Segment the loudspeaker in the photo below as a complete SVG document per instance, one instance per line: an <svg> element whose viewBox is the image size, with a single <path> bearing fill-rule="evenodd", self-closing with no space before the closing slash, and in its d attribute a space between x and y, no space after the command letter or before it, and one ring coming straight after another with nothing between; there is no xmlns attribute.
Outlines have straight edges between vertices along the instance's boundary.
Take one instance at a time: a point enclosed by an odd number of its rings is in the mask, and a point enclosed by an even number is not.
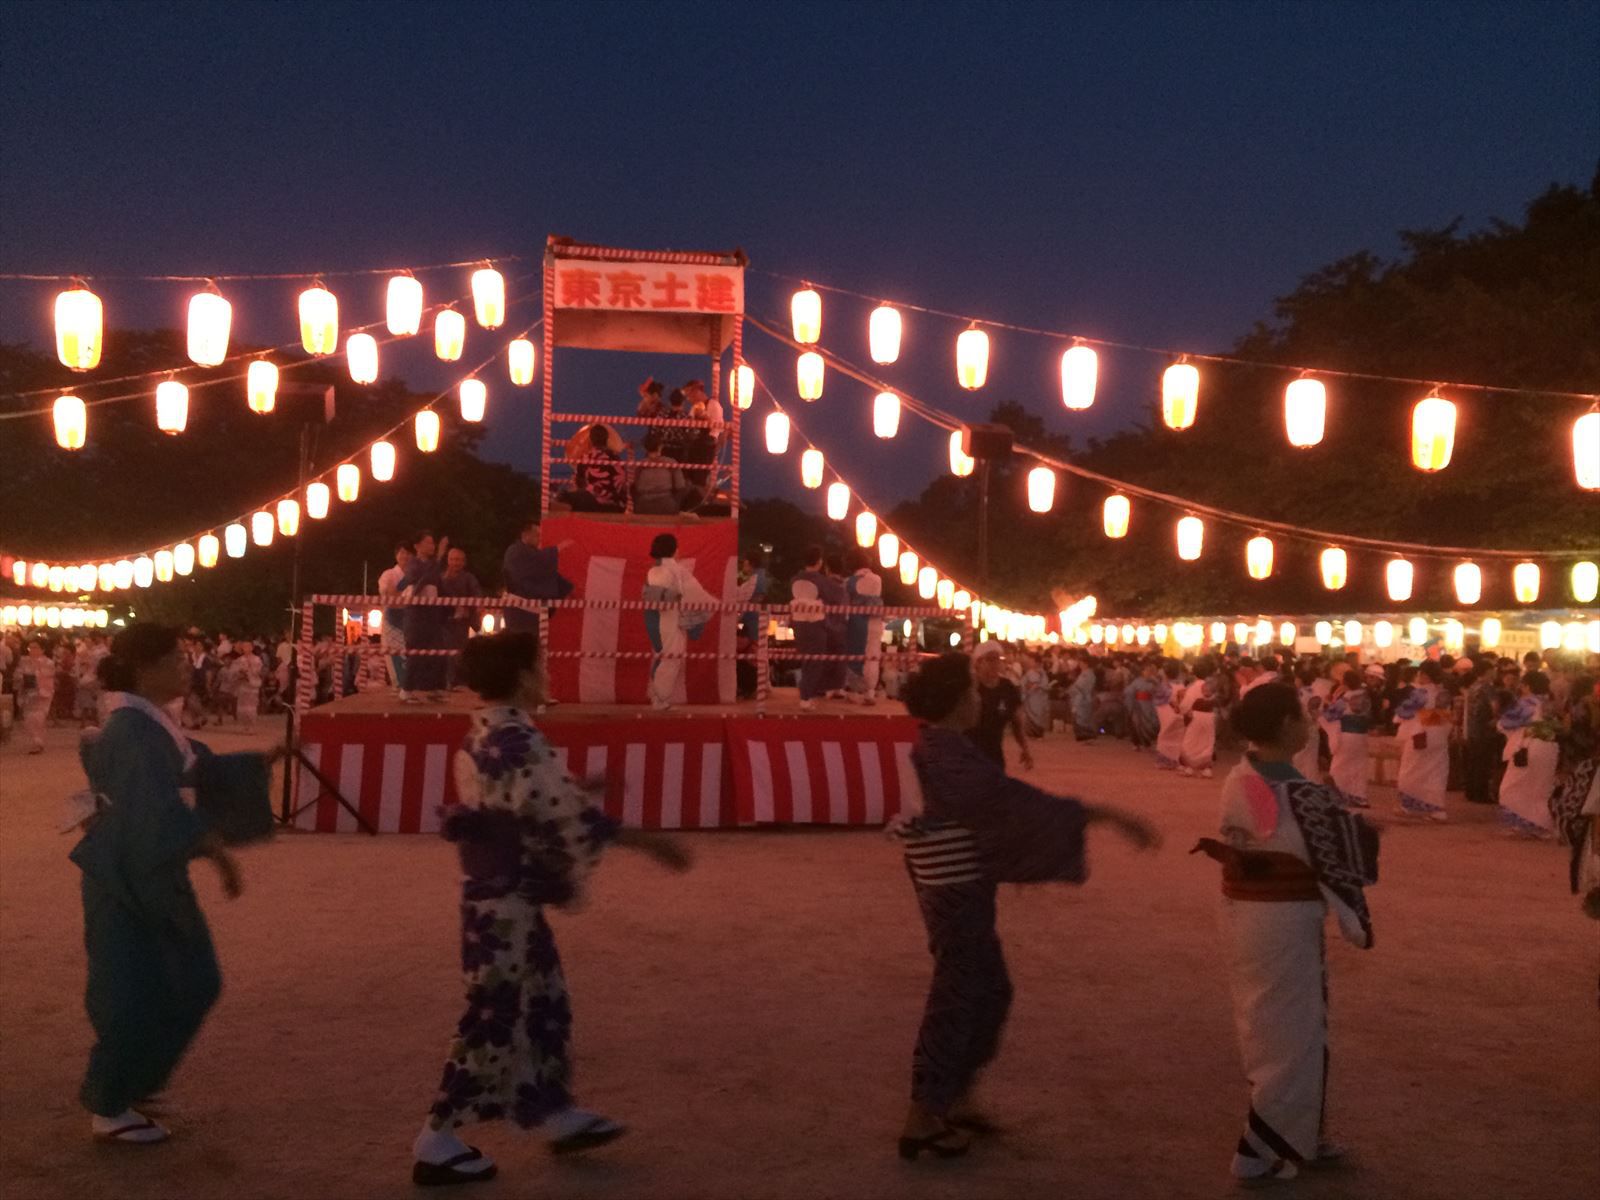
<svg viewBox="0 0 1600 1200"><path fill-rule="evenodd" d="M997 424L976 424L963 427L961 445L963 453L977 461L997 461L1006 459L1012 454L1013 432L1008 426Z"/></svg>

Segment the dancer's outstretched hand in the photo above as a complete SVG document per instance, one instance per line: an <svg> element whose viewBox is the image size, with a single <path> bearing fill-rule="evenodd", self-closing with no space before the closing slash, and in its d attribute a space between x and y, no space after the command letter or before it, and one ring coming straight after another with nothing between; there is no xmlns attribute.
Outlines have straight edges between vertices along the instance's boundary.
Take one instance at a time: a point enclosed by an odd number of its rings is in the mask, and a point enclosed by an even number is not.
<svg viewBox="0 0 1600 1200"><path fill-rule="evenodd" d="M1136 848L1142 851L1158 850L1162 843L1162 836L1159 830L1153 823L1142 817L1131 814L1118 812L1111 815L1111 822L1114 828Z"/></svg>
<svg viewBox="0 0 1600 1200"><path fill-rule="evenodd" d="M655 833L635 830L625 830L618 833L617 841L619 845L630 847L643 853L665 868L679 873L687 871L692 864L692 856L687 849L679 840Z"/></svg>

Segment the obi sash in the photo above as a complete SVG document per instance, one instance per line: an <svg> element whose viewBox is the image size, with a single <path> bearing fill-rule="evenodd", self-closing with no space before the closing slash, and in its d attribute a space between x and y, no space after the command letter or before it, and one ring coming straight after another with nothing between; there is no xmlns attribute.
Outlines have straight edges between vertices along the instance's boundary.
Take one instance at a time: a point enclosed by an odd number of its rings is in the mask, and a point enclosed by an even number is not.
<svg viewBox="0 0 1600 1200"><path fill-rule="evenodd" d="M1222 893L1226 898L1243 901L1280 902L1319 901L1323 899L1317 875L1311 866L1294 855L1278 852L1244 851L1213 838L1201 838L1189 853L1203 852L1223 866Z"/></svg>

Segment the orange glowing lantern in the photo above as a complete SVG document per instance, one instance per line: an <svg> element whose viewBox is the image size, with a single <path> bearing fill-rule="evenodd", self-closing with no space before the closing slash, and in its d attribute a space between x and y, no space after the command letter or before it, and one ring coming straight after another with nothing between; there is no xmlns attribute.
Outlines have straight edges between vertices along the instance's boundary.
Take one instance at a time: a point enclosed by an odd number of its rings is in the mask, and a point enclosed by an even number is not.
<svg viewBox="0 0 1600 1200"><path fill-rule="evenodd" d="M336 350L338 342L338 306L336 297L319 282L299 294L298 307L303 350L308 354L320 356L332 355Z"/></svg>
<svg viewBox="0 0 1600 1200"><path fill-rule="evenodd" d="M219 540L214 534L208 533L200 536L197 542L197 560L201 568L207 569L215 566L218 562L220 545Z"/></svg>
<svg viewBox="0 0 1600 1200"><path fill-rule="evenodd" d="M188 388L183 384L173 380L167 380L159 384L156 390L156 403L157 425L162 432L172 435L181 434L186 427L188 408Z"/></svg>
<svg viewBox="0 0 1600 1200"><path fill-rule="evenodd" d="M874 400L873 416L874 434L881 439L892 439L897 433L901 412L901 402L896 393L885 391L877 394Z"/></svg>
<svg viewBox="0 0 1600 1200"><path fill-rule="evenodd" d="M803 344L814 344L819 340L821 321L821 297L816 291L808 286L793 294L791 302L792 325L794 341Z"/></svg>
<svg viewBox="0 0 1600 1200"><path fill-rule="evenodd" d="M308 517L315 520L325 519L330 509L331 493L327 484L317 480L307 486L305 498L305 510Z"/></svg>
<svg viewBox="0 0 1600 1200"><path fill-rule="evenodd" d="M955 586L953 580L942 578L937 581L936 596L938 606L943 609L949 609L953 607L955 591Z"/></svg>
<svg viewBox="0 0 1600 1200"><path fill-rule="evenodd" d="M195 548L192 544L185 542L175 546L172 553L173 561L173 568L176 575L186 577L190 575L194 569L196 558Z"/></svg>
<svg viewBox="0 0 1600 1200"><path fill-rule="evenodd" d="M767 451L771 454L778 455L786 453L789 444L791 423L787 415L781 412L773 412L768 415L765 422L765 442Z"/></svg>
<svg viewBox="0 0 1600 1200"><path fill-rule="evenodd" d="M842 482L836 482L829 485L826 495L826 510L829 518L836 521L843 521L848 514L850 499L850 491L847 485Z"/></svg>
<svg viewBox="0 0 1600 1200"><path fill-rule="evenodd" d="M877 539L877 518L871 511L863 511L857 515L855 523L855 530L857 545L862 548L870 548Z"/></svg>
<svg viewBox="0 0 1600 1200"><path fill-rule="evenodd" d="M1513 569L1513 587L1516 600L1520 603L1532 603L1537 600L1540 589L1540 568L1535 562L1518 562Z"/></svg>
<svg viewBox="0 0 1600 1200"><path fill-rule="evenodd" d="M471 423L481 422L485 416L487 399L487 389L483 381L475 378L470 378L462 381L458 392L460 414L463 421Z"/></svg>
<svg viewBox="0 0 1600 1200"><path fill-rule="evenodd" d="M55 328L58 359L73 371L92 371L100 362L103 339L103 307L100 299L79 281L74 287L58 294L55 303Z"/></svg>
<svg viewBox="0 0 1600 1200"><path fill-rule="evenodd" d="M433 453L439 444L441 422L438 413L430 409L425 409L418 412L414 419L414 434L417 447L422 453Z"/></svg>
<svg viewBox="0 0 1600 1200"><path fill-rule="evenodd" d="M158 582L170 582L174 576L175 561L173 550L162 549L157 551L153 556L154 576Z"/></svg>
<svg viewBox="0 0 1600 1200"><path fill-rule="evenodd" d="M465 316L451 308L440 310L435 319L435 356L442 361L459 361L463 351L466 331Z"/></svg>
<svg viewBox="0 0 1600 1200"><path fill-rule="evenodd" d="M376 381L379 371L379 359L377 342L372 335L363 332L353 334L347 339L346 346L347 365L352 381L357 384L370 384Z"/></svg>
<svg viewBox="0 0 1600 1200"><path fill-rule="evenodd" d="M1387 594L1390 600L1396 602L1404 602L1410 599L1413 591L1414 577L1413 563L1400 557L1389 561L1386 565L1385 573Z"/></svg>
<svg viewBox="0 0 1600 1200"><path fill-rule="evenodd" d="M902 333L902 320L898 310L888 305L881 305L874 309L869 318L869 343L872 360L878 364L891 364L896 362L899 356Z"/></svg>
<svg viewBox="0 0 1600 1200"><path fill-rule="evenodd" d="M966 453L962 446L963 430L956 430L951 433L949 443L949 459L951 473L958 477L966 477L971 475L975 468L975 460Z"/></svg>
<svg viewBox="0 0 1600 1200"><path fill-rule="evenodd" d="M1040 466L1030 470L1027 480L1027 491L1029 507L1034 513L1048 513L1053 506L1057 482L1055 472L1048 467Z"/></svg>
<svg viewBox="0 0 1600 1200"><path fill-rule="evenodd" d="M1203 549L1204 533L1204 525L1200 518L1190 515L1182 518L1178 521L1176 529L1177 548L1180 559L1192 562L1200 557Z"/></svg>
<svg viewBox="0 0 1600 1200"><path fill-rule="evenodd" d="M1481 597L1482 583L1481 569L1473 562L1464 562L1456 566L1454 573L1454 581L1457 598L1460 603L1468 605L1477 603Z"/></svg>
<svg viewBox="0 0 1600 1200"><path fill-rule="evenodd" d="M962 332L957 339L956 350L958 382L962 388L969 390L979 390L986 381L989 358L989 338L985 332L974 327Z"/></svg>
<svg viewBox="0 0 1600 1200"><path fill-rule="evenodd" d="M248 533L244 525L237 523L231 523L224 529L224 548L227 555L231 558L242 558L246 551L248 539Z"/></svg>
<svg viewBox="0 0 1600 1200"><path fill-rule="evenodd" d="M1339 547L1327 547L1321 553L1319 562L1323 586L1330 590L1338 590L1343 588L1347 582L1348 558L1346 551Z"/></svg>
<svg viewBox="0 0 1600 1200"><path fill-rule="evenodd" d="M917 586L919 596L924 599L932 599L936 594L938 579L938 572L931 566L923 565L917 573Z"/></svg>
<svg viewBox="0 0 1600 1200"><path fill-rule="evenodd" d="M1198 370L1191 364L1181 361L1168 367L1162 377L1162 409L1164 422L1170 429L1183 430L1192 426L1196 417L1199 379Z"/></svg>
<svg viewBox="0 0 1600 1200"><path fill-rule="evenodd" d="M1414 407L1412 419L1412 456L1415 467L1430 472L1442 470L1449 464L1452 456L1456 422L1456 407L1454 403L1435 394L1425 398Z"/></svg>
<svg viewBox="0 0 1600 1200"><path fill-rule="evenodd" d="M1323 440L1326 420L1326 387L1321 381L1309 377L1293 380L1286 388L1284 402L1285 423L1288 440L1292 446L1303 448L1315 446Z"/></svg>
<svg viewBox="0 0 1600 1200"><path fill-rule="evenodd" d="M878 539L879 558L880 566L886 570L894 568L898 562L900 551L898 537L892 533L886 531Z"/></svg>
<svg viewBox="0 0 1600 1200"><path fill-rule="evenodd" d="M901 583L909 585L916 583L918 572L918 560L916 554L909 550L904 550L899 557L899 567Z"/></svg>
<svg viewBox="0 0 1600 1200"><path fill-rule="evenodd" d="M255 360L248 365L246 382L248 407L254 412L261 414L271 413L274 409L279 377L279 371L276 365L267 360Z"/></svg>
<svg viewBox="0 0 1600 1200"><path fill-rule="evenodd" d="M808 351L801 354L797 361L797 381L798 393L803 400L810 402L820 398L823 391L825 371L824 359L817 352Z"/></svg>
<svg viewBox="0 0 1600 1200"><path fill-rule="evenodd" d="M386 320L389 333L397 337L414 335L419 331L423 307L423 287L419 280L409 274L400 274L388 279L386 298Z"/></svg>
<svg viewBox="0 0 1600 1200"><path fill-rule="evenodd" d="M343 502L353 502L358 498L361 479L359 467L353 463L346 462L339 465L335 473L337 496Z"/></svg>
<svg viewBox="0 0 1600 1200"><path fill-rule="evenodd" d="M69 450L82 449L86 440L87 410L82 398L69 394L58 397L53 403L52 414L56 441L60 447Z"/></svg>
<svg viewBox="0 0 1600 1200"><path fill-rule="evenodd" d="M258 511L252 514L250 521L251 540L257 545L262 547L269 546L273 540L275 529L275 522L273 514L267 511Z"/></svg>
<svg viewBox="0 0 1600 1200"><path fill-rule="evenodd" d="M1114 494L1107 497L1103 505L1103 528L1106 536L1113 539L1123 538L1128 530L1131 512L1131 503L1127 496L1120 494Z"/></svg>
<svg viewBox="0 0 1600 1200"><path fill-rule="evenodd" d="M740 363L734 371L732 381L732 397L735 408L742 411L750 409L753 403L755 392L755 377L752 367L746 363Z"/></svg>
<svg viewBox="0 0 1600 1200"><path fill-rule="evenodd" d="M1581 561L1574 564L1570 573L1570 586L1573 597L1578 603L1587 604L1593 602L1600 593L1600 566L1591 561Z"/></svg>
<svg viewBox="0 0 1600 1200"><path fill-rule="evenodd" d="M536 350L531 340L524 338L517 338L510 342L508 348L508 369L511 382L516 386L525 386L530 385L535 375L536 359Z"/></svg>
<svg viewBox="0 0 1600 1200"><path fill-rule="evenodd" d="M370 449L370 472L374 480L381 482L390 481L394 475L396 463L396 447L386 440L380 440L373 443Z"/></svg>
<svg viewBox="0 0 1600 1200"><path fill-rule="evenodd" d="M201 366L218 366L226 359L231 323L231 304L214 290L197 293L191 297L188 307L187 336L187 353L190 360Z"/></svg>
<svg viewBox="0 0 1600 1200"><path fill-rule="evenodd" d="M1575 475L1579 487L1588 490L1600 490L1600 409L1578 417L1573 426L1573 450Z"/></svg>
<svg viewBox="0 0 1600 1200"><path fill-rule="evenodd" d="M474 272L471 277L471 289L477 323L485 329L496 329L504 323L506 307L505 282L501 272L487 266Z"/></svg>
<svg viewBox="0 0 1600 1200"><path fill-rule="evenodd" d="M1097 353L1088 346L1077 344L1065 351L1061 357L1060 374L1063 403L1068 410L1086 410L1092 406L1097 385L1098 363Z"/></svg>
<svg viewBox="0 0 1600 1200"><path fill-rule="evenodd" d="M1261 580L1268 578L1272 573L1274 561L1274 545L1270 538L1263 536L1256 536L1249 540L1246 547L1247 571L1252 579Z"/></svg>
<svg viewBox="0 0 1600 1200"><path fill-rule="evenodd" d="M296 535L299 529L300 513L299 502L291 498L285 498L278 501L276 507L276 515L278 532L285 537L291 537Z"/></svg>
<svg viewBox="0 0 1600 1200"><path fill-rule="evenodd" d="M821 451L811 447L802 453L800 463L802 484L808 489L815 489L821 486L824 469L824 457Z"/></svg>

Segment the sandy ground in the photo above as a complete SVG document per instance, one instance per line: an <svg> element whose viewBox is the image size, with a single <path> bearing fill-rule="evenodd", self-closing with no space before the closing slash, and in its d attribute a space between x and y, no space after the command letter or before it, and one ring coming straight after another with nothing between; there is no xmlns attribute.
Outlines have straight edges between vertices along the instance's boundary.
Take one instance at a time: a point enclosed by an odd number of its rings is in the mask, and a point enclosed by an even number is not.
<svg viewBox="0 0 1600 1200"><path fill-rule="evenodd" d="M984 1091L1010 1131L957 1163L904 1165L892 1154L928 963L910 889L893 846L871 831L694 834L695 871L676 878L622 852L604 864L588 912L555 918L575 997L581 1098L631 1123L630 1137L581 1161L552 1162L531 1139L495 1126L472 1137L502 1162L500 1179L468 1190L473 1197L1208 1197L1234 1194L1224 1171L1247 1104L1216 947L1216 867L1183 851L1212 824L1218 785L1160 775L1122 743L1079 747L1060 739L1043 743L1037 777L1048 785L1130 805L1157 818L1169 838L1160 854L1141 857L1102 837L1085 888L1004 889L1001 920L1019 996L1003 1050ZM17 740L0 749L0 1192L9 1199L411 1196L409 1152L458 1010L452 853L434 837L292 835L246 853L247 893L228 904L207 864L194 870L225 966L225 994L169 1091L172 1142L149 1150L91 1144L75 1095L88 1045L76 873L52 824L60 796L80 785L69 732L56 732L46 756L26 758ZM1595 1007L1598 931L1566 893L1561 850L1500 837L1483 813L1452 801L1453 825L1390 828L1375 906L1379 946L1369 953L1332 943L1334 1058L1330 1131L1355 1149L1353 1168L1278 1189L1304 1197L1568 1198L1600 1195L1600 1025Z"/></svg>

